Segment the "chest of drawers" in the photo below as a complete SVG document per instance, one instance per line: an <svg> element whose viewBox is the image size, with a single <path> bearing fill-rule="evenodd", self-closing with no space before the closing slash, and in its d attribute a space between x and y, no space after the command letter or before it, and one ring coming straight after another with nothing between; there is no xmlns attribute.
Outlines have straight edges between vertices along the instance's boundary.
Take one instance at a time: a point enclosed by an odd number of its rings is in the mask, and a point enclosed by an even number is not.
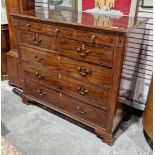
<svg viewBox="0 0 155 155"><path fill-rule="evenodd" d="M63 13L54 11L48 19L44 18L44 11L37 15L34 11L30 11L23 14L12 14L12 20L16 31L18 43L18 50L20 59L22 66L23 92L22 98L24 103L28 103L28 101L36 101L74 119L94 129L95 132L108 144L112 144L116 132L127 110L122 104L118 102L118 98L121 76L121 72L125 47L125 42L128 32L131 31L146 22L138 22L134 24L134 22L130 25L127 21L129 17L124 17L124 23L120 23L121 20L118 18L113 21L109 18L108 22L116 22L115 24L120 26L114 28L111 24L107 27L100 25L90 24L86 13L81 14L87 19L84 23L79 22L79 13L72 13L72 16L68 16L69 21L61 19L59 19L59 14L63 15ZM69 15L72 12L64 12ZM130 18L130 22L135 19Z"/></svg>

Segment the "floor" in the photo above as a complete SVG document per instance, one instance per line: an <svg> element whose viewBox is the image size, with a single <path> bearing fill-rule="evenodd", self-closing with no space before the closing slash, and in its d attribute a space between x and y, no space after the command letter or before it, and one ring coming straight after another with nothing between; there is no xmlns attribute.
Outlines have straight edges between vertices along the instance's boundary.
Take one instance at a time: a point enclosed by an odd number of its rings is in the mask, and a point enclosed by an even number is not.
<svg viewBox="0 0 155 155"><path fill-rule="evenodd" d="M38 106L30 104L31 105L26 105L22 104L21 98L12 92L12 87L8 86L8 81L1 82L2 92L2 134L24 155L132 155L151 155L153 154L151 149L147 143L144 136L141 120L138 116L132 116L130 120L126 121L122 124L121 128L117 134L120 135L111 148L110 146L109 146L102 142L95 134L91 132L85 127L78 123L73 121L70 119L52 111L52 112Z"/></svg>
<svg viewBox="0 0 155 155"><path fill-rule="evenodd" d="M1 137L1 154L4 155L21 155L23 154L19 152L9 141L10 140L8 140L3 137Z"/></svg>

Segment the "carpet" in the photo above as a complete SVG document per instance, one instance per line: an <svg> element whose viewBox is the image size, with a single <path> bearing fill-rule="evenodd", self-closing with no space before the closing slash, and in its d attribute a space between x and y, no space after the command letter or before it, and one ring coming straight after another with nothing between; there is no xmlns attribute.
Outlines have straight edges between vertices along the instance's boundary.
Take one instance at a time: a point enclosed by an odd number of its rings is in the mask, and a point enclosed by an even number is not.
<svg viewBox="0 0 155 155"><path fill-rule="evenodd" d="M4 155L22 155L21 152L16 151L18 150L6 139L7 138L1 137L1 154Z"/></svg>
<svg viewBox="0 0 155 155"><path fill-rule="evenodd" d="M118 135L120 135L113 145L112 147L102 142L97 136L84 126L69 118L59 114L53 111L48 110L32 104L28 105L22 104L21 98L12 92L12 87L8 86L8 81L1 82L2 98L2 121L9 132L4 136L24 155L132 155L151 155L153 154L151 149L147 143L144 136L141 118L137 116L132 116L130 120L124 122L122 125Z"/></svg>

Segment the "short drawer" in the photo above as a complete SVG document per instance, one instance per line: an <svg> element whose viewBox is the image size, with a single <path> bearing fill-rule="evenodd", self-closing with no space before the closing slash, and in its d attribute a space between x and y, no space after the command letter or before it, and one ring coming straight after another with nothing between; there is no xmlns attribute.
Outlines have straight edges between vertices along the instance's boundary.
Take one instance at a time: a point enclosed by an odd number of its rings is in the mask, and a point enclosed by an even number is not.
<svg viewBox="0 0 155 155"><path fill-rule="evenodd" d="M53 107L53 106L59 109L59 111L61 111L75 119L80 121L85 122L92 125L93 124L96 126L98 126L105 129L106 125L107 115L107 113L103 111L92 106L86 104L77 100L67 96L59 93L53 90L51 90L47 88L32 82L25 80L25 88L24 95L26 95L30 96L34 98L42 103L42 102L47 105Z"/></svg>
<svg viewBox="0 0 155 155"><path fill-rule="evenodd" d="M112 67L113 53L113 47L103 46L94 45L80 42L68 40L69 39L60 39L60 43L59 50L62 54L70 57L76 59L92 63L94 63L107 66Z"/></svg>
<svg viewBox="0 0 155 155"><path fill-rule="evenodd" d="M109 99L109 89L107 88L102 89L85 83L79 81L62 75L53 73L54 74L48 74L41 70L37 67L26 64L23 64L23 70L24 78L29 79L35 82L45 86L49 88L53 89L62 93L70 96L74 98L78 99L87 103L103 109L106 110L107 110L108 103Z"/></svg>
<svg viewBox="0 0 155 155"><path fill-rule="evenodd" d="M28 47L21 46L20 49L21 54L21 58L24 63L26 63L37 66L42 70L43 70L48 73L59 72L60 68L59 69L58 55L53 53L47 52L40 50L35 49Z"/></svg>
<svg viewBox="0 0 155 155"><path fill-rule="evenodd" d="M27 31L24 31L20 30L18 32L17 30L19 44L26 44L27 46L31 45L35 47L39 47L43 49L50 50L57 52L57 37L53 36L51 36L43 34Z"/></svg>
<svg viewBox="0 0 155 155"><path fill-rule="evenodd" d="M16 20L15 23L16 21L16 25L19 29L31 31L42 31L43 27L44 26L40 23L33 22L22 20Z"/></svg>
<svg viewBox="0 0 155 155"><path fill-rule="evenodd" d="M55 25L50 25L44 24L43 26L43 30L46 34L47 33L54 35L60 35L58 36L71 39L75 38L74 37L75 30L69 28L54 26Z"/></svg>
<svg viewBox="0 0 155 155"><path fill-rule="evenodd" d="M65 75L76 78L83 81L93 83L98 85L109 86L107 87L111 86L111 83L112 73L111 69L109 69L105 67L97 66L82 62L70 59L63 57L60 58L61 73L65 74Z"/></svg>
<svg viewBox="0 0 155 155"><path fill-rule="evenodd" d="M96 33L88 31L77 30L76 33L76 40L82 41L95 44L102 45L107 45L105 44L114 45L115 43L116 37L112 35L108 34L100 33Z"/></svg>

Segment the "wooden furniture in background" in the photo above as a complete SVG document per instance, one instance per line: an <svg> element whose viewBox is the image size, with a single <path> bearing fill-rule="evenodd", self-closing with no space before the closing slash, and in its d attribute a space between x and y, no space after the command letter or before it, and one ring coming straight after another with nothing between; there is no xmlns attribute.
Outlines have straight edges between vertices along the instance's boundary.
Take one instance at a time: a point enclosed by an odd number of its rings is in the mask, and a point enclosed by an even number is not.
<svg viewBox="0 0 155 155"><path fill-rule="evenodd" d="M9 31L10 39L11 49L8 53L8 66L9 70L8 71L9 77L9 81L10 85L12 85L16 86L20 88L22 87L21 73L21 62L20 64L19 59L17 47L16 38L13 26L11 19L10 14L15 12L18 13L23 13L23 11L28 10L34 9L34 0L29 1L27 0L6 0L6 6L8 22L9 27Z"/></svg>
<svg viewBox="0 0 155 155"><path fill-rule="evenodd" d="M12 51L8 53L7 54L7 62L8 66L9 78L9 84L17 87L19 88L23 87L21 85L21 66L19 62L18 53L16 51Z"/></svg>
<svg viewBox="0 0 155 155"><path fill-rule="evenodd" d="M10 40L9 35L8 24L1 24L1 80L8 80L8 74L7 59L7 53L10 49Z"/></svg>
<svg viewBox="0 0 155 155"><path fill-rule="evenodd" d="M56 11L46 10L48 11L38 10L25 11L23 14L17 13L12 13L12 22L14 25L18 42L18 46L19 56L22 67L23 91L22 99L26 104L30 101L36 101L70 117L93 128L96 133L102 137L103 141L108 144L112 144L114 137L127 110L122 104L118 102L118 96L120 84L122 65L125 47L129 32L135 31L135 28L145 26L146 20L138 21L135 22L135 18L125 17L113 18L115 17L104 18L103 15L99 18L100 22L92 15L85 13Z"/></svg>
<svg viewBox="0 0 155 155"><path fill-rule="evenodd" d="M143 116L142 122L143 122L144 129L147 134L152 141L153 141L153 79L152 79L150 87L147 101L145 109Z"/></svg>

